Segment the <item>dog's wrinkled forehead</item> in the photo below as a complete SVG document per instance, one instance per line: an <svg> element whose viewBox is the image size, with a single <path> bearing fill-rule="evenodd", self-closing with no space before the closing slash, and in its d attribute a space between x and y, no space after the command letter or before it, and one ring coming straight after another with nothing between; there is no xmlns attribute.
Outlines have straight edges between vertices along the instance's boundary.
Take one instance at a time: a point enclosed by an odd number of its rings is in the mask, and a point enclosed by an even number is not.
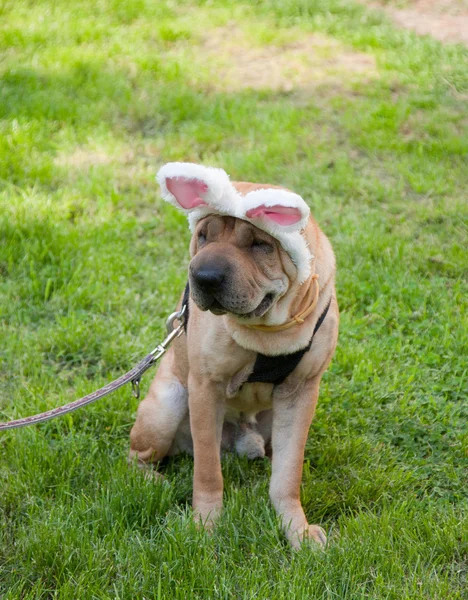
<svg viewBox="0 0 468 600"><path fill-rule="evenodd" d="M187 214L192 232L200 219L210 214L217 214L235 217L249 222L278 240L284 249L290 256L297 268L299 282L305 281L310 275L312 257L305 238L302 233L307 223L310 212L309 207L299 195L277 188L262 189L250 192L244 196L237 192L224 170L190 163L168 163L159 170L157 177L163 198Z"/></svg>
<svg viewBox="0 0 468 600"><path fill-rule="evenodd" d="M248 221L225 215L214 214L210 214L198 221L195 226L194 233L196 239L200 234L212 241L223 241L232 242L241 247L251 247L253 242L264 242L281 247L278 241L265 231L258 228Z"/></svg>

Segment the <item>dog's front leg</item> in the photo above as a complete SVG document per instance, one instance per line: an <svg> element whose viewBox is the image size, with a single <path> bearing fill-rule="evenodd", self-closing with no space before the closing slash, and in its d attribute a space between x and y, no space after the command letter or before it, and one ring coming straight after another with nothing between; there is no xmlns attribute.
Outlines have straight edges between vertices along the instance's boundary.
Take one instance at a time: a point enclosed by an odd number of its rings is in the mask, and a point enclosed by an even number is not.
<svg viewBox="0 0 468 600"><path fill-rule="evenodd" d="M300 489L302 474L305 444L318 397L320 377L304 382L302 388L292 397L279 394L273 398L272 456L272 475L270 485L270 498L281 519L286 536L293 547L298 548L304 540L309 538L320 544L326 544L326 538L322 529L316 525L308 525L300 499Z"/></svg>
<svg viewBox="0 0 468 600"><path fill-rule="evenodd" d="M225 408L224 395L222 387L212 382L189 376L189 404L191 431L193 440L194 456L193 507L195 519L200 520L209 527L219 515L222 507L223 485L220 457L220 447Z"/></svg>

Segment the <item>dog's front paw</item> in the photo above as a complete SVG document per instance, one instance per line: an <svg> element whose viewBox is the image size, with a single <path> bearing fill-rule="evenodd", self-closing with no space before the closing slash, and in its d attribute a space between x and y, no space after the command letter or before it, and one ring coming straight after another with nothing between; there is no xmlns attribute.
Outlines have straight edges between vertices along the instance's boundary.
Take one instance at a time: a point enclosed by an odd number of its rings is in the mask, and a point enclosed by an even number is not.
<svg viewBox="0 0 468 600"><path fill-rule="evenodd" d="M209 517L204 519L200 514L194 512L194 519L196 527L198 531L204 531L210 534L212 533L216 522L216 520Z"/></svg>
<svg viewBox="0 0 468 600"><path fill-rule="evenodd" d="M206 498L196 501L194 498L193 509L193 517L197 525L201 528L203 528L208 531L212 530L221 513L222 507L222 496L221 499L215 498L212 499Z"/></svg>
<svg viewBox="0 0 468 600"><path fill-rule="evenodd" d="M319 525L307 525L305 528L297 531L287 531L287 538L293 548L299 550L304 543L311 542L318 545L321 548L325 547L327 540L324 530Z"/></svg>
<svg viewBox="0 0 468 600"><path fill-rule="evenodd" d="M210 534L211 534L220 515L221 509L219 509L212 511L207 515L198 511L194 511L193 516L198 530L203 530Z"/></svg>

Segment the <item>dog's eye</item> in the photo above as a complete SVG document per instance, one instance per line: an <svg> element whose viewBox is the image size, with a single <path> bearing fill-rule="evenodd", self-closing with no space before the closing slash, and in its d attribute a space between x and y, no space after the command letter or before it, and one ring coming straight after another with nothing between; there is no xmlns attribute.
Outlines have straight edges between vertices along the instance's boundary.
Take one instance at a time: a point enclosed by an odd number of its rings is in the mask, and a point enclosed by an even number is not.
<svg viewBox="0 0 468 600"><path fill-rule="evenodd" d="M199 232L198 237L198 242L201 244L206 242L206 237L204 233L203 232Z"/></svg>
<svg viewBox="0 0 468 600"><path fill-rule="evenodd" d="M267 242L260 240L253 240L252 245L251 243L251 248L255 249L259 249L264 251L267 252L271 252L273 249L271 245Z"/></svg>

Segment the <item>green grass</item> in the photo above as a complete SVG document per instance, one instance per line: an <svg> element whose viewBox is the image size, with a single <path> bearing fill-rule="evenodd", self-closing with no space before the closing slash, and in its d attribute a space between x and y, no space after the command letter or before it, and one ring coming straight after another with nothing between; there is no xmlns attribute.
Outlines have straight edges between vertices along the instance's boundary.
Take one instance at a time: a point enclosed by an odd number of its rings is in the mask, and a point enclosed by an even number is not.
<svg viewBox="0 0 468 600"><path fill-rule="evenodd" d="M345 0L283 0L180 2L140 0L48 1L3 0L0 4L0 328L0 420L33 414L75 399L113 379L155 345L186 279L189 234L185 219L159 200L153 174L163 162L178 159L221 165L235 178L284 184L303 194L334 246L338 264L337 288L342 317L338 351L324 381L306 452L302 496L308 519L327 528L330 542L326 552L289 550L268 500L269 463L224 459L225 512L212 538L194 528L190 516L192 459L180 456L165 467L166 483L154 485L126 467L128 436L137 405L127 388L84 410L39 426L0 435L0 598L166 598L467 599L468 548L467 265L468 224L466 99L468 91L467 50L396 29L377 12ZM314 70L290 87L251 86L231 74L250 53L279 51L301 64L313 56ZM350 56L367 65L361 72L344 60ZM235 38L241 46L230 57L225 45Z"/></svg>

